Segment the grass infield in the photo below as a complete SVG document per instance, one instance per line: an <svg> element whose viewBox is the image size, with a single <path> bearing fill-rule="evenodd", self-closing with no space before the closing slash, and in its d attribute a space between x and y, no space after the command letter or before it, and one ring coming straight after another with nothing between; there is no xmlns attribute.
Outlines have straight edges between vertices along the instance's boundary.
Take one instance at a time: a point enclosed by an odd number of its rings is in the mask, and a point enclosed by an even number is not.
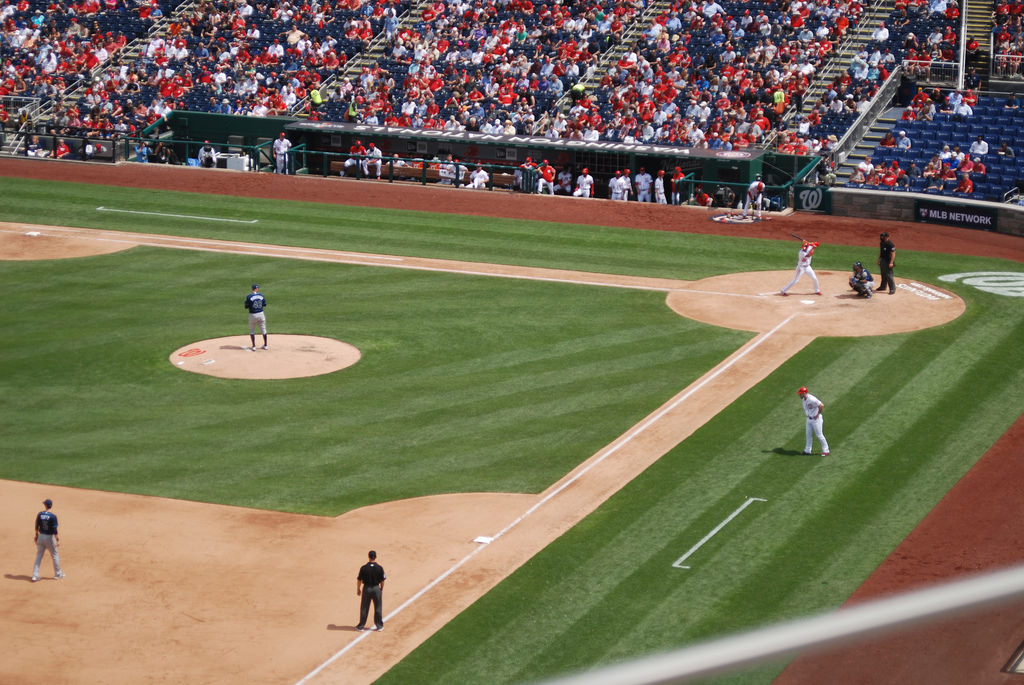
<svg viewBox="0 0 1024 685"><path fill-rule="evenodd" d="M438 492L542 490L736 349L753 335L691 322L671 314L659 293L138 247L125 253L70 260L0 263L0 285L5 293L5 344L0 349L0 396L5 438L0 477L326 515L367 504ZM912 334L816 340L445 628L382 678L383 683L434 682L516 683L684 645L699 639L839 605L1022 412L1024 311L1017 300L945 283L968 302L965 315L945 326ZM222 197L4 179L4 220L688 279L723 273L791 267L794 243ZM193 340L247 332L242 300L254 280L264 285L271 332L319 335L350 341L365 354L357 366L329 376L273 382L234 381L183 373L166 361L171 351ZM935 283L940 274L977 270L1020 271L1019 264L997 260L901 251L899 276ZM806 383L826 404L831 460L802 457L803 423L793 388ZM691 571L670 565L748 497L764 497L704 546ZM828 245L816 255L816 268L845 270L853 260L874 261L864 249ZM254 225L96 212L97 207L260 220ZM768 667L730 681L766 683L779 668Z"/></svg>

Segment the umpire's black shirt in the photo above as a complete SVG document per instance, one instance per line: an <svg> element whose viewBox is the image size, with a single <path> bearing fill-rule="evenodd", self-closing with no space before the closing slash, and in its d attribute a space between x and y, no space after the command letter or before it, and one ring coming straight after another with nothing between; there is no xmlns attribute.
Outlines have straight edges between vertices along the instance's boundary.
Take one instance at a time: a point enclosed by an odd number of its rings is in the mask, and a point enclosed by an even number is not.
<svg viewBox="0 0 1024 685"><path fill-rule="evenodd" d="M364 587L370 588L380 585L386 578L384 570L376 561L370 561L362 566L358 573L357 579L363 583Z"/></svg>

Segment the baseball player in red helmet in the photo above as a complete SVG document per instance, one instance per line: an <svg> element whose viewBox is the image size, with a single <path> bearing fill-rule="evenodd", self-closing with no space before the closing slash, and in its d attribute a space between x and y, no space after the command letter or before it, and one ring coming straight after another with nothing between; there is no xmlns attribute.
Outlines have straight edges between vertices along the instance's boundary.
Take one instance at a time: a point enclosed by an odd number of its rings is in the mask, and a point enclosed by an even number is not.
<svg viewBox="0 0 1024 685"><path fill-rule="evenodd" d="M765 185L762 180L762 176L758 174L755 179L749 186L742 203L742 217L748 218L748 211L752 206L755 210L757 219L762 219L762 202Z"/></svg>
<svg viewBox="0 0 1024 685"><path fill-rule="evenodd" d="M583 168L582 173L576 178L576 186L573 195L576 197L590 198L594 196L594 187L595 183L594 179L590 174L588 168Z"/></svg>
<svg viewBox="0 0 1024 685"><path fill-rule="evenodd" d="M537 186L537 194L544 194L546 192L552 196L555 192L555 184L554 184L556 173L554 168L549 163L546 158L538 168L539 176Z"/></svg>
<svg viewBox="0 0 1024 685"><path fill-rule="evenodd" d="M816 437L821 446L822 456L829 456L830 452L828 443L823 433L823 420L822 413L824 405L819 399L810 394L807 387L799 387L798 392L806 416L805 439L805 446L802 454L811 455L812 437Z"/></svg>
<svg viewBox="0 0 1024 685"><path fill-rule="evenodd" d="M820 286L816 274L811 266L812 259L815 249L821 244L818 242L803 241L801 248L798 254L798 261L793 279L785 286L781 290L781 295L786 296L789 289L795 285L802 275L807 274L812 280L815 290L816 295L821 295Z"/></svg>
<svg viewBox="0 0 1024 685"><path fill-rule="evenodd" d="M658 170L656 178L654 180L654 190L655 202L658 204L667 204L667 198L665 184L665 170Z"/></svg>
<svg viewBox="0 0 1024 685"><path fill-rule="evenodd" d="M342 176L346 176L349 166L356 166L362 172L362 176L367 176L367 165L365 157L366 153L366 149L357 138L350 147L350 157L344 162L344 166L340 174Z"/></svg>

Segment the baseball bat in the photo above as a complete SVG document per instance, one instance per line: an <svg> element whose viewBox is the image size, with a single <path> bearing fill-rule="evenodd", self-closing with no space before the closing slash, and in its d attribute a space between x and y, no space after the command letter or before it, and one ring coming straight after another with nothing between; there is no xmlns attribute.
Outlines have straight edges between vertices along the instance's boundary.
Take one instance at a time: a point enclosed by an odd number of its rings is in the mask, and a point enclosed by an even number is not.
<svg viewBox="0 0 1024 685"><path fill-rule="evenodd" d="M808 241L800 236L794 233L790 233L791 236L803 242L808 242Z"/></svg>

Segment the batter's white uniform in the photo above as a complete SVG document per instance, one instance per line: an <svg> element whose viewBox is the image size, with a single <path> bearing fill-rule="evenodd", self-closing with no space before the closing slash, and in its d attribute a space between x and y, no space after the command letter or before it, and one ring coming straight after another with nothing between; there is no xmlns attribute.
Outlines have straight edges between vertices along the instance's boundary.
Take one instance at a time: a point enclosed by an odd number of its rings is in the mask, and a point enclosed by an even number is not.
<svg viewBox="0 0 1024 685"><path fill-rule="evenodd" d="M573 196L578 197L590 198L592 196L594 184L594 179L589 173L585 173L578 176L576 180L576 187L573 193Z"/></svg>
<svg viewBox="0 0 1024 685"><path fill-rule="evenodd" d="M749 186L742 204L742 211L743 217L748 217L748 210L752 205L756 210L756 215L759 220L762 215L762 200L765 184L759 180L754 180Z"/></svg>
<svg viewBox="0 0 1024 685"><path fill-rule="evenodd" d="M795 285L802 276L806 273L812 280L817 295L821 295L819 282L815 273L811 265L814 250L819 246L819 242L804 242L799 252L797 264L794 277L788 284L781 289L781 294L786 295L788 290Z"/></svg>
<svg viewBox="0 0 1024 685"><path fill-rule="evenodd" d="M823 432L823 419L822 415L823 403L817 398L809 393L801 394L801 400L806 417L805 442L804 454L811 454L812 438L816 437L821 446L822 456L828 456L830 452L828 444Z"/></svg>

